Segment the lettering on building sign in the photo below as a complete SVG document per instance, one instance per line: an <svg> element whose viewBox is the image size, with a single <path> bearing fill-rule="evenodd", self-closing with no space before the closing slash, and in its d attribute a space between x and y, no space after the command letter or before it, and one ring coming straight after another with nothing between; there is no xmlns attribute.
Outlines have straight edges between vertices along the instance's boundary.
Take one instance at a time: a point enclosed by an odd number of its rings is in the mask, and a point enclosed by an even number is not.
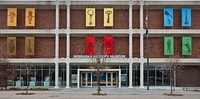
<svg viewBox="0 0 200 99"><path fill-rule="evenodd" d="M125 55L73 55L73 58L93 58L97 57L108 58L126 58Z"/></svg>

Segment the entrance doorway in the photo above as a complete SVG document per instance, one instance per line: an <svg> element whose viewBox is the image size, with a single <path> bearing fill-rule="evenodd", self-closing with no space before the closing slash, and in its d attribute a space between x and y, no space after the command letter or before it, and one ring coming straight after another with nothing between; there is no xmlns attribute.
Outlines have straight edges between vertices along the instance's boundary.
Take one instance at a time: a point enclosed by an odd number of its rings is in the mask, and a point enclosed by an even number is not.
<svg viewBox="0 0 200 99"><path fill-rule="evenodd" d="M105 73L101 76L100 83L101 86L112 87L119 87L120 89L121 85L121 76L118 75L121 75L121 70L119 69L109 69L105 70ZM77 81L78 80L77 85L78 89L80 87L88 87L97 86L97 78L95 72L95 70L93 69L78 69L78 75L77 79L78 77Z"/></svg>
<svg viewBox="0 0 200 99"><path fill-rule="evenodd" d="M117 87L118 83L117 84L118 80L118 77L117 72L106 72L106 86L115 87Z"/></svg>
<svg viewBox="0 0 200 99"><path fill-rule="evenodd" d="M81 72L81 87L85 87L92 86L92 72Z"/></svg>

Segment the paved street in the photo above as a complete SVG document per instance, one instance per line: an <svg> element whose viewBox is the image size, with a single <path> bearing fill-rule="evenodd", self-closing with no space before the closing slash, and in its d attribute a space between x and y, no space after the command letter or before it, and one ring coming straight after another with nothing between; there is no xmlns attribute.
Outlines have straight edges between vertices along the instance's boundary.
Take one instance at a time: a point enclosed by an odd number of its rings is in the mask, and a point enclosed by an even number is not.
<svg viewBox="0 0 200 99"><path fill-rule="evenodd" d="M175 93L179 93L184 95L182 96L166 96L162 94L164 93L169 93L169 89L150 89L148 92L146 89L132 88L120 88L122 89L114 88L102 88L102 93L106 93L109 95L105 96L98 96L90 95L95 92L96 92L96 88L79 88L81 89L73 88L69 89L63 88L59 88L61 89L51 89L48 91L29 91L34 93L36 94L27 96L21 95L16 95L16 93L25 92L23 91L0 91L0 99L199 99L200 95L200 92L184 91L181 89L177 89Z"/></svg>

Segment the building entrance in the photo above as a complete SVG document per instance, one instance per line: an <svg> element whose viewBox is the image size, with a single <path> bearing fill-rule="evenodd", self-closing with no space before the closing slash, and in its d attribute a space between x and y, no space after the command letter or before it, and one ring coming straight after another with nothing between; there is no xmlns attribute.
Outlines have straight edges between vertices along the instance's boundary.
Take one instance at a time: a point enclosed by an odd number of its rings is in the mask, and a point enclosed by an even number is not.
<svg viewBox="0 0 200 99"><path fill-rule="evenodd" d="M100 85L102 86L113 87L117 87L118 85L118 81L119 81L118 77L117 73L118 74L116 71L114 72L106 72L101 76ZM81 87L88 87L97 86L97 78L95 72L81 72Z"/></svg>
<svg viewBox="0 0 200 99"><path fill-rule="evenodd" d="M81 87L85 87L92 86L92 72L81 72Z"/></svg>
<svg viewBox="0 0 200 99"><path fill-rule="evenodd" d="M118 75L121 75L121 70L119 69L108 69L110 70L106 70L102 75L100 80L100 84L101 86L112 87L119 87L120 89L121 85L121 76ZM81 87L90 87L97 86L97 79L96 74L94 69L78 69L78 82L77 84L78 88Z"/></svg>
<svg viewBox="0 0 200 99"><path fill-rule="evenodd" d="M118 85L118 81L119 81L118 77L117 72L106 72L106 83L107 81L106 86L117 87Z"/></svg>

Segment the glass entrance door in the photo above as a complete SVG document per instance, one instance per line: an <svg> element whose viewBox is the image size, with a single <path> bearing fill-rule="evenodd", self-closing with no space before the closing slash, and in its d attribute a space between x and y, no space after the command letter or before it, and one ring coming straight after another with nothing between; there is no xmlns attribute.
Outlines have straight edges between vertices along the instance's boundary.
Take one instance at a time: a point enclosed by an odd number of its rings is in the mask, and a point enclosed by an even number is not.
<svg viewBox="0 0 200 99"><path fill-rule="evenodd" d="M115 87L119 86L118 85L118 80L119 82L118 77L118 73L116 72L106 72L105 74L104 72L104 76L103 74L100 81L100 85L102 86ZM95 74L96 73L88 72L81 72L81 79L80 77L81 81L81 87L88 87L97 86L97 78Z"/></svg>
<svg viewBox="0 0 200 99"><path fill-rule="evenodd" d="M87 87L92 86L92 72L82 72L81 75L81 87Z"/></svg>
<svg viewBox="0 0 200 99"><path fill-rule="evenodd" d="M117 87L117 80L118 82L117 72L106 72L106 86L115 87Z"/></svg>

